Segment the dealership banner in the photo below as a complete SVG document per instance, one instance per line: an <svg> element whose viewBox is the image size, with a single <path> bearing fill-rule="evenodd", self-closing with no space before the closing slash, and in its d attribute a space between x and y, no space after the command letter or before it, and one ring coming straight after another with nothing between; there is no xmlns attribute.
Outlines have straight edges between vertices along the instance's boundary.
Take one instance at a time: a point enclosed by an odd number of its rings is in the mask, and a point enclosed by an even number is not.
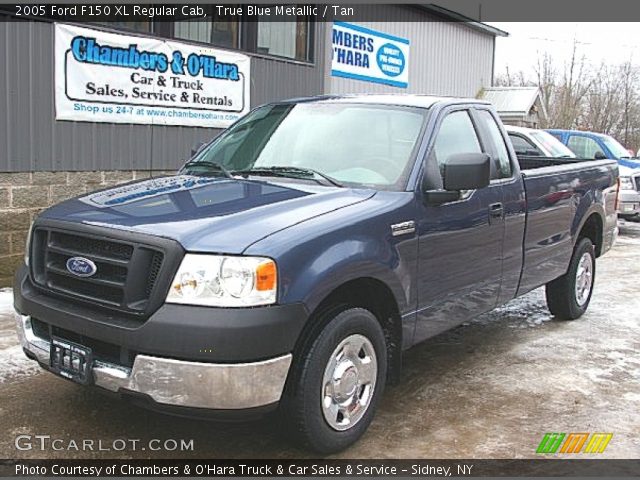
<svg viewBox="0 0 640 480"><path fill-rule="evenodd" d="M366 28L358 25L341 22L334 22L332 33L332 76L348 78L389 85L407 89L409 81L409 56L410 44L409 40Z"/></svg>
<svg viewBox="0 0 640 480"><path fill-rule="evenodd" d="M225 128L249 111L250 57L241 54L169 40L113 33L63 24L55 24L55 103L57 120L117 123L172 125Z"/></svg>

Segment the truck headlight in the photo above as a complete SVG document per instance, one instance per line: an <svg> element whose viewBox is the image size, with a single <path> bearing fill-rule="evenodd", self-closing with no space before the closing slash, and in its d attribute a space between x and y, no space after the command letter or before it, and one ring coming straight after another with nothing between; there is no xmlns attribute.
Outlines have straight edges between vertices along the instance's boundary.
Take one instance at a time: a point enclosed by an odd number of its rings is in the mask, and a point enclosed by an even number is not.
<svg viewBox="0 0 640 480"><path fill-rule="evenodd" d="M262 257L226 256L202 254L186 254L175 276L166 300L169 303L215 306L220 307L239 307L275 304L277 289L277 269L274 260Z"/></svg>
<svg viewBox="0 0 640 480"><path fill-rule="evenodd" d="M622 176L620 178L620 189L623 190L633 190L634 188L631 178L632 177Z"/></svg>

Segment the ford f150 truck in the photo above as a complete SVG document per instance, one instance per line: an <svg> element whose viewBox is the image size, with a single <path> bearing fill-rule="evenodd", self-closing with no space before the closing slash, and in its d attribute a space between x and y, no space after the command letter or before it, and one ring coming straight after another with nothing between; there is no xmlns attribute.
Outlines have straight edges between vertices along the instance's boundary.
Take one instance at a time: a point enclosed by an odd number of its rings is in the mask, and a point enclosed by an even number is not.
<svg viewBox="0 0 640 480"><path fill-rule="evenodd" d="M149 406L180 414L216 413L255 414L278 408L290 438L322 453L341 450L356 440L368 427L386 384L398 376L402 350L545 284L549 309L560 319L578 319L590 304L597 257L610 250L616 236L617 163L610 161L565 162L561 159L517 158L494 109L482 101L421 96L321 96L276 103L255 109L199 151L176 175L135 182L68 200L44 211L32 225L25 264L16 275L14 292L17 326L25 354L46 369L81 384L94 385Z"/></svg>

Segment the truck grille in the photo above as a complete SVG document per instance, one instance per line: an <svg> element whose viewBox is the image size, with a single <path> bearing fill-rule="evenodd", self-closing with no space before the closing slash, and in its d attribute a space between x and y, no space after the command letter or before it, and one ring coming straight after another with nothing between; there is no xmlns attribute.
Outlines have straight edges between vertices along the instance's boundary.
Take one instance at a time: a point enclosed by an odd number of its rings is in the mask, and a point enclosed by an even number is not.
<svg viewBox="0 0 640 480"><path fill-rule="evenodd" d="M30 262L33 281L36 285L53 293L75 298L85 302L133 314L142 315L146 312L158 281L160 272L165 260L164 252L159 247L142 244L125 240L119 240L50 228L35 226L33 233ZM93 275L85 277L73 273L67 269L67 261L75 256L90 260L97 268Z"/></svg>

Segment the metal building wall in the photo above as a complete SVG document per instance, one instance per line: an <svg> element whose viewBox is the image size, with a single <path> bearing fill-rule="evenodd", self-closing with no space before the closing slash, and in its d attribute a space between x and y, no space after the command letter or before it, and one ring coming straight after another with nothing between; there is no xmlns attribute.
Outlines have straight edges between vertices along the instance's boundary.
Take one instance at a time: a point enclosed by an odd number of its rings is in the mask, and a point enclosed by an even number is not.
<svg viewBox="0 0 640 480"><path fill-rule="evenodd" d="M54 36L53 23L15 20L0 22L0 98L0 172L174 169L182 163L196 143L210 139L218 133L218 129L183 127L55 121L54 104ZM314 65L255 56L251 59L251 105L255 106L270 101L291 97L323 93L325 48L325 24L318 22L314 47L316 61Z"/></svg>
<svg viewBox="0 0 640 480"><path fill-rule="evenodd" d="M493 73L494 45L495 36L471 28L460 22L446 22L416 7L385 5L370 5L366 12L359 8L365 18L390 18L394 21L356 22L358 25L410 40L409 85L406 89L357 80L330 76L331 66L331 29L326 28L327 50L325 92L334 94L357 93L411 93L469 97L475 97L482 87L491 86Z"/></svg>

